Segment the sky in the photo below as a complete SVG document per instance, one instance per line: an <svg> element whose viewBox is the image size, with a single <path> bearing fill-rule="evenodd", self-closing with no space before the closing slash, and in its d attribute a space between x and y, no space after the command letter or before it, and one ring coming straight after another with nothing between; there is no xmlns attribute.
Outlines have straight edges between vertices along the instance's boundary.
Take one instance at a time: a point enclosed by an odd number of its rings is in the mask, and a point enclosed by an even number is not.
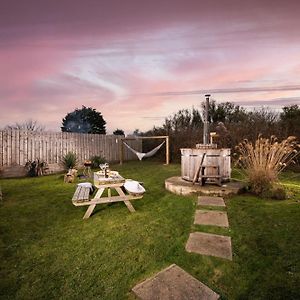
<svg viewBox="0 0 300 300"><path fill-rule="evenodd" d="M164 118L183 108L199 108L205 93L210 93L217 102L230 101L250 109L265 106L276 109L286 105L300 104L300 1L254 0L250 1L220 0L159 0L125 0L28 0L24 1L0 0L0 127L17 122L33 119L46 126L46 130L59 131L62 119L67 113L84 105L100 111L107 123L108 134L118 127L128 133L137 129L144 131L163 124Z"/></svg>

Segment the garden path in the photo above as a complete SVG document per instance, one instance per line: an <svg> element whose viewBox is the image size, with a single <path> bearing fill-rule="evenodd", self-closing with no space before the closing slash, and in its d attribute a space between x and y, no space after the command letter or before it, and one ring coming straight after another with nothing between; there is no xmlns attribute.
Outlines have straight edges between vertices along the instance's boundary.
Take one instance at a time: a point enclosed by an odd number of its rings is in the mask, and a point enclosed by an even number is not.
<svg viewBox="0 0 300 300"><path fill-rule="evenodd" d="M208 287L185 271L176 265L172 264L152 277L135 286L132 290L137 297L143 300L164 299L168 299L179 300L183 299L196 300L202 299L209 300L215 300L219 299L219 295L213 291Z"/></svg>
<svg viewBox="0 0 300 300"><path fill-rule="evenodd" d="M194 232L190 234L190 235L186 245L186 252L192 252L204 255L214 256L232 260L232 253L231 238L227 236L212 234L205 233L201 232ZM201 225L208 225L225 227L229 227L227 213L223 211L211 210L196 210L194 224ZM205 206L211 206L226 207L226 205L223 198L218 197L198 196L198 205Z"/></svg>
<svg viewBox="0 0 300 300"><path fill-rule="evenodd" d="M143 300L162 299L195 299L216 300L221 297L205 285L193 277L175 264L173 264L155 275L136 285L132 290L137 297ZM219 257L232 260L232 256L231 237L201 232L192 232L186 244L186 251L206 255ZM225 227L229 227L227 213L223 211L213 210L208 210L198 209L195 214L194 224L201 225L208 225ZM224 199L219 197L198 196L198 205L209 207L213 206L218 207L226 207Z"/></svg>

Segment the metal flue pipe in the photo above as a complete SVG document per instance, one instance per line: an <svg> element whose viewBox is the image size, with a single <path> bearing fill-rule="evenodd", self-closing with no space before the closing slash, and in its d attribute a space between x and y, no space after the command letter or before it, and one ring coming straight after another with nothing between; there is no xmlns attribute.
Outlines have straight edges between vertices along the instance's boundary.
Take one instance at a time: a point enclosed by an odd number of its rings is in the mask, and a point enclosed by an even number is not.
<svg viewBox="0 0 300 300"><path fill-rule="evenodd" d="M204 121L203 138L203 143L204 145L208 145L209 143L209 118L208 114L209 106L209 99L210 95L208 94L205 95L206 98L204 112Z"/></svg>

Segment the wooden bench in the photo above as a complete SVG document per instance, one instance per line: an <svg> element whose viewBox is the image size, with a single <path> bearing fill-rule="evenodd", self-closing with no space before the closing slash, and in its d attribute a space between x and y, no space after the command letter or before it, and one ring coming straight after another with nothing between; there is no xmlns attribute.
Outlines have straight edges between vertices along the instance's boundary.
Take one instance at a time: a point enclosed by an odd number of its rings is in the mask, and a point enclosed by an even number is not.
<svg viewBox="0 0 300 300"><path fill-rule="evenodd" d="M89 201L89 197L90 189L89 187L78 186L73 196L72 201L75 206L78 206L78 203L86 202Z"/></svg>

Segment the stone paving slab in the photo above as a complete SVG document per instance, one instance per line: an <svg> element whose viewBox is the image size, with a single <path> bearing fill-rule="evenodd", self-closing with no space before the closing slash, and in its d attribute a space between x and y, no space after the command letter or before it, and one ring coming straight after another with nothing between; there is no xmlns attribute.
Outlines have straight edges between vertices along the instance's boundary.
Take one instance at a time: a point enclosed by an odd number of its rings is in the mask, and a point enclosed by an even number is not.
<svg viewBox="0 0 300 300"><path fill-rule="evenodd" d="M218 211L198 210L196 210L194 222L194 224L199 225L211 225L223 227L229 227L228 219L227 214L226 212Z"/></svg>
<svg viewBox="0 0 300 300"><path fill-rule="evenodd" d="M185 247L187 252L193 252L204 255L213 256L219 257L227 259L232 260L231 238L227 236L218 235L199 232L195 232L190 234L189 238Z"/></svg>
<svg viewBox="0 0 300 300"><path fill-rule="evenodd" d="M173 263L172 265L161 271L154 276L135 286L132 290L137 297L143 300L211 300L215 300L219 299L219 295L213 291L208 287L196 279L188 273Z"/></svg>
<svg viewBox="0 0 300 300"><path fill-rule="evenodd" d="M198 205L213 206L217 206L224 207L226 206L223 198L221 197L202 196L199 196L198 199Z"/></svg>

